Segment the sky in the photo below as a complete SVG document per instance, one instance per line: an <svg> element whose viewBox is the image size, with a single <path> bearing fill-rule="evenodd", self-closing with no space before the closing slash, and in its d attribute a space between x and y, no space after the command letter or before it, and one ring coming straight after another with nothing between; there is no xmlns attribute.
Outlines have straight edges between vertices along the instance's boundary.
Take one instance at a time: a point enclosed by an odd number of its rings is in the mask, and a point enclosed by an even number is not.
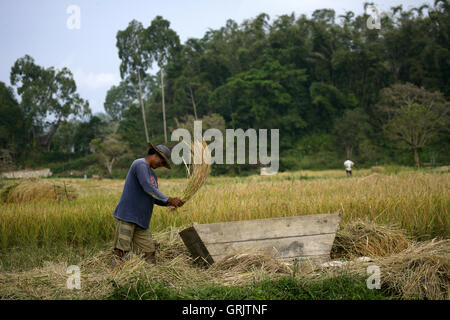
<svg viewBox="0 0 450 320"><path fill-rule="evenodd" d="M309 18L316 9L331 8L336 11L336 16L350 10L357 15L364 13L363 0L220 0L168 0L162 1L144 0L0 0L0 80L10 86L9 80L11 68L17 59L27 54L34 58L35 63L46 68L53 66L58 69L66 67L72 71L80 96L88 100L93 113L104 112L103 104L108 89L120 82L120 61L116 44L116 33L126 28L131 20L136 19L146 28L157 15L161 15L171 23L170 27L177 32L182 43L191 38L201 38L210 29L218 29L224 25L228 19L232 19L238 23L255 17L262 12L269 14L272 22L278 15L295 13L296 18L305 13ZM428 0L378 0L373 2L380 11L390 11L391 7L402 4L404 9L432 2ZM70 9L75 5L79 10L79 29L75 23L76 12Z"/></svg>

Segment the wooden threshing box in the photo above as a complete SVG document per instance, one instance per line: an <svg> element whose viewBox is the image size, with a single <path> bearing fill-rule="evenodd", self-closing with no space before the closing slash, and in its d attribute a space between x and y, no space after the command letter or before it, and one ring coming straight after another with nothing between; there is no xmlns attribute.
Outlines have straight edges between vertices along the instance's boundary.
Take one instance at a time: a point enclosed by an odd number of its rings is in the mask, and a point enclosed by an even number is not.
<svg viewBox="0 0 450 320"><path fill-rule="evenodd" d="M193 223L193 226L180 231L180 235L184 243L195 258L203 258L210 264L219 261L228 255L244 253L260 253L271 254L282 260L307 259L317 262L325 262L330 260L330 253L341 218L340 212L329 214L316 214L300 216L251 220L206 224Z"/></svg>

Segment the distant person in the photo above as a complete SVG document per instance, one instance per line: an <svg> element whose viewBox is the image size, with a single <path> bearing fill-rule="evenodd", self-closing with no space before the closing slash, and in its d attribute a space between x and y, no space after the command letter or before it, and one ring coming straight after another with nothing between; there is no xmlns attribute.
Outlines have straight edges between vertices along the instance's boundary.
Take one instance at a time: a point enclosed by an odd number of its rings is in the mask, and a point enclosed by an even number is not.
<svg viewBox="0 0 450 320"><path fill-rule="evenodd" d="M158 188L158 182L157 177L153 170L163 166L171 170L169 161L170 155L170 149L164 145L158 145L155 147L149 143L149 149L145 157L134 160L129 170L126 178L122 195L113 215L117 219L114 237L114 253L112 267L116 266L127 252L132 251L138 254L144 254L146 262L150 264L156 264L156 250L150 230L150 222L152 215L154 205L179 207L184 204L182 200L177 197L172 198L162 193Z"/></svg>
<svg viewBox="0 0 450 320"><path fill-rule="evenodd" d="M352 167L354 164L355 163L350 160L346 160L344 163L345 169L346 167L346 172L347 176L352 176Z"/></svg>

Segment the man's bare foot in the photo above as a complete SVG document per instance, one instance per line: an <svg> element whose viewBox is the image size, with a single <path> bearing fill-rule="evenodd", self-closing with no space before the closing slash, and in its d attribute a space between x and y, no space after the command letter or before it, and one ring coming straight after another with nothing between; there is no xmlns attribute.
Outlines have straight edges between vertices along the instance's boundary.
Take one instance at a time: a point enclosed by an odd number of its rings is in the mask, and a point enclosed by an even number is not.
<svg viewBox="0 0 450 320"><path fill-rule="evenodd" d="M156 253L155 251L153 252L146 252L145 255L145 261L150 265L156 265Z"/></svg>
<svg viewBox="0 0 450 320"><path fill-rule="evenodd" d="M119 249L115 249L114 252L111 262L111 268L113 269L117 266L122 262L122 259L124 255L123 251Z"/></svg>

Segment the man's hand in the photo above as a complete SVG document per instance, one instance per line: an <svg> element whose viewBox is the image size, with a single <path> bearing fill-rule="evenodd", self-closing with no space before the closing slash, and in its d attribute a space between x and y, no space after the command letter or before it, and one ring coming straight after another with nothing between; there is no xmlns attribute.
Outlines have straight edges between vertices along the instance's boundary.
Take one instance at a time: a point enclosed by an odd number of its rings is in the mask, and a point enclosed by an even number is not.
<svg viewBox="0 0 450 320"><path fill-rule="evenodd" d="M180 198L176 197L174 198L169 198L167 202L168 204L169 205L175 207L179 207L183 205L184 203Z"/></svg>

